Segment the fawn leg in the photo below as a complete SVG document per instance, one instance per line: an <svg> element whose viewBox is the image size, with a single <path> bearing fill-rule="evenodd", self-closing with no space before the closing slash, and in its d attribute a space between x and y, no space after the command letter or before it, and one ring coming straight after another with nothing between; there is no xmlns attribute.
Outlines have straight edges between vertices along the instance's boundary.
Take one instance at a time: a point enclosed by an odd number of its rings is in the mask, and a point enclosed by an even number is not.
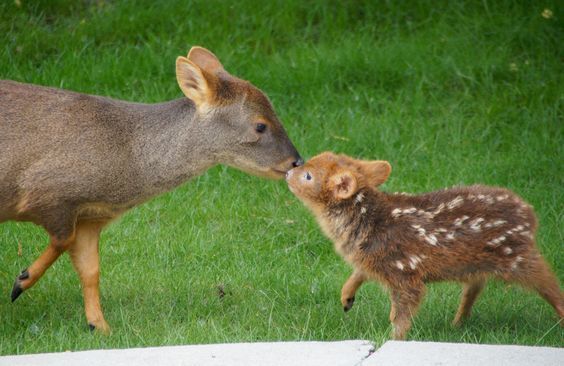
<svg viewBox="0 0 564 366"><path fill-rule="evenodd" d="M396 316L396 311L395 306L393 300L391 303L390 313L389 316L390 322L393 322Z"/></svg>
<svg viewBox="0 0 564 366"><path fill-rule="evenodd" d="M355 269L343 286L341 292L341 301L343 308L345 312L349 311L352 307L354 303L355 299L355 294L358 289L367 278L365 274L361 271Z"/></svg>
<svg viewBox="0 0 564 366"><path fill-rule="evenodd" d="M407 334L411 327L411 319L416 313L419 305L425 293L425 287L423 283L418 283L406 286L396 287L391 289L391 294L392 310L390 315L393 328L393 338L396 340L402 340L406 338Z"/></svg>
<svg viewBox="0 0 564 366"><path fill-rule="evenodd" d="M97 222L78 222L76 230L76 238L74 243L68 250L74 267L80 278L83 293L85 313L89 326L91 330L96 330L104 334L110 334L110 328L104 318L100 304L99 285L99 238L101 230L105 223Z"/></svg>
<svg viewBox="0 0 564 366"><path fill-rule="evenodd" d="M468 281L464 283L463 292L462 291L461 301L457 312L453 321L453 325L457 326L461 324L464 319L470 316L472 307L475 301L483 289L486 281L482 278L476 278Z"/></svg>
<svg viewBox="0 0 564 366"><path fill-rule="evenodd" d="M517 260L513 263L512 268L513 274L512 278L525 287L532 288L554 308L560 320L560 325L564 327L564 296L561 290L557 279L544 259L539 255L532 258Z"/></svg>
<svg viewBox="0 0 564 366"><path fill-rule="evenodd" d="M52 236L49 245L35 261L26 269L25 269L19 274L14 283L11 294L11 299L13 303L23 292L31 287L42 277L45 272L73 242L74 238L64 239L62 240Z"/></svg>

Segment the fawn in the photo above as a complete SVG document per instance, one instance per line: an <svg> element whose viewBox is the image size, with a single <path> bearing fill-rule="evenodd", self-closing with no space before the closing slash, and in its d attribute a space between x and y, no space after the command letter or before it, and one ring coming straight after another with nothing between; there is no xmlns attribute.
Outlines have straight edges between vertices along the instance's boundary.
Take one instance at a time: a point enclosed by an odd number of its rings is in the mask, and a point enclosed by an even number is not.
<svg viewBox="0 0 564 366"><path fill-rule="evenodd" d="M508 189L478 185L459 187L418 195L384 193L375 188L387 180L392 168L387 161L361 161L342 155L325 152L311 159L304 165L288 171L286 178L290 190L312 211L323 231L334 243L336 251L355 269L342 288L341 301L346 312L353 306L356 291L365 280L379 281L389 290L391 303L390 321L392 322L394 339L404 339L411 326L411 319L415 314L425 292L425 283L446 280L460 281L464 286L460 305L453 322L457 324L470 315L471 308L489 277L496 277L534 289L555 309L561 321L564 316L564 298L556 278L538 251L534 238L537 225L532 207Z"/></svg>
<svg viewBox="0 0 564 366"><path fill-rule="evenodd" d="M50 236L50 244L37 260L17 277L11 295L12 301L36 283L44 273L63 252L68 251L81 281L86 316L90 329L108 333L109 327L103 316L99 299L99 267L98 246L100 231L111 221L129 209L177 186L217 164L225 164L262 177L282 179L287 171L303 162L277 117L267 97L253 85L229 74L214 54L202 47L193 47L187 57L178 57L176 61L177 81L185 97L160 104L141 104L9 81L0 82L0 222L8 220L29 221L43 227Z"/></svg>

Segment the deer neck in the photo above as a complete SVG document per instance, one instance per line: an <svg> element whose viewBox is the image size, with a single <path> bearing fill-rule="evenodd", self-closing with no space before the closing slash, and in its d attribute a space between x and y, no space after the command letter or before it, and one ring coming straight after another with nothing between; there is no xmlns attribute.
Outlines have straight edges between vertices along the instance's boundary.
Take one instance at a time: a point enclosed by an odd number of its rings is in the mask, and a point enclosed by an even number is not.
<svg viewBox="0 0 564 366"><path fill-rule="evenodd" d="M210 126L210 121L202 121L193 104L185 98L168 102L148 105L137 105L133 113L136 129L133 134L132 151L134 158L135 169L138 173L141 180L142 195L146 198L168 191L181 184L187 180L200 174L217 163L214 151L213 134L205 133L206 126Z"/></svg>

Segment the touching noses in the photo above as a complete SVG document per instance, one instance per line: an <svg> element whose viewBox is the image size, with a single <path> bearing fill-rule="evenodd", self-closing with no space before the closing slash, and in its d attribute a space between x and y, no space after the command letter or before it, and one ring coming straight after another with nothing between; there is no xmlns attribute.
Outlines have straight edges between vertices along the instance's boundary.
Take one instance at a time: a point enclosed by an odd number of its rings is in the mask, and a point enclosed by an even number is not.
<svg viewBox="0 0 564 366"><path fill-rule="evenodd" d="M304 160L300 157L300 158L292 163L293 168L301 166L304 164Z"/></svg>

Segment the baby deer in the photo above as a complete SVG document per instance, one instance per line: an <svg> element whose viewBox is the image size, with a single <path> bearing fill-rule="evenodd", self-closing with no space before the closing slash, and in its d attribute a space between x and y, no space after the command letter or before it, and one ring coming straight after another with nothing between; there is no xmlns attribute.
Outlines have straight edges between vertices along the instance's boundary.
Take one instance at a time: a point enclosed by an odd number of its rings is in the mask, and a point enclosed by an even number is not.
<svg viewBox="0 0 564 366"><path fill-rule="evenodd" d="M537 225L532 207L507 189L477 185L453 188L419 195L393 194L378 191L376 187L385 182L392 169L387 161L363 161L327 152L314 157L304 165L291 170L286 177L290 190L312 211L324 232L334 243L336 250L355 270L342 289L341 301L346 312L352 308L357 290L365 280L376 280L389 289L391 304L390 320L393 325L393 339L404 339L411 326L411 319L415 314L425 292L425 283L436 281L451 280L463 282L462 301L453 322L457 324L470 315L472 306L488 278L496 277L534 289L553 306L561 320L564 316L564 298L556 278L538 251L534 238Z"/></svg>

